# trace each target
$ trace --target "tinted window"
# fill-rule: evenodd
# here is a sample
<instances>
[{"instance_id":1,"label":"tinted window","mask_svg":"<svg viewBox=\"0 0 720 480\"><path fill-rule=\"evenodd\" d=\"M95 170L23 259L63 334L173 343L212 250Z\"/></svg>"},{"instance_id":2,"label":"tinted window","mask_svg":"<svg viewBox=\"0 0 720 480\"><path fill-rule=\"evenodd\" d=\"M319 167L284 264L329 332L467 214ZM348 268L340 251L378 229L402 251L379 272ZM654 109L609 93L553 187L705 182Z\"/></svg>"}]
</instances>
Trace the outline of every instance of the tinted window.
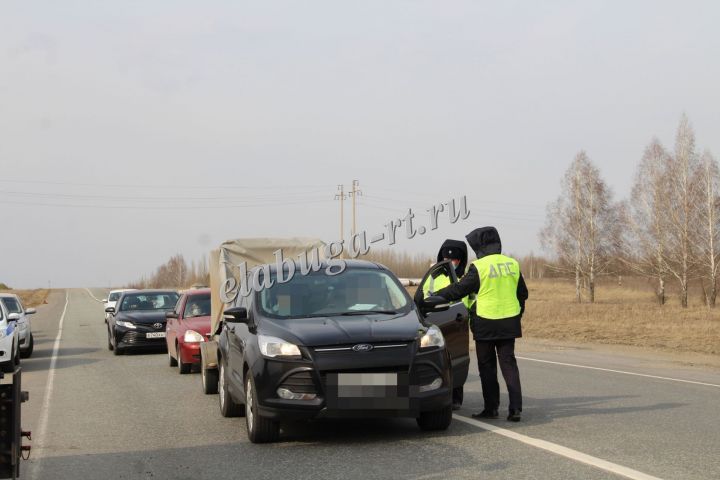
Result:
<instances>
[{"instance_id":1,"label":"tinted window","mask_svg":"<svg viewBox=\"0 0 720 480\"><path fill-rule=\"evenodd\" d=\"M120 296L121 294L121 292L114 292L109 294L108 301L111 302L116 302Z\"/></svg>"},{"instance_id":2,"label":"tinted window","mask_svg":"<svg viewBox=\"0 0 720 480\"><path fill-rule=\"evenodd\" d=\"M349 269L338 275L328 276L322 271L306 276L296 274L290 282L283 284L275 284L270 288L262 290L259 294L259 307L264 314L276 318L284 318L310 316L340 315L349 312L372 311L408 311L411 307L407 295L401 285L389 274L385 271L373 269Z\"/></svg>"},{"instance_id":3,"label":"tinted window","mask_svg":"<svg viewBox=\"0 0 720 480\"><path fill-rule=\"evenodd\" d=\"M139 311L166 310L172 310L177 302L179 295L174 292L162 292L158 293L136 294L124 295L121 305L120 311L136 310Z\"/></svg>"},{"instance_id":4,"label":"tinted window","mask_svg":"<svg viewBox=\"0 0 720 480\"><path fill-rule=\"evenodd\" d=\"M185 309L184 316L185 318L189 318L203 316L210 316L210 294L202 294L200 295L194 295L188 296Z\"/></svg>"},{"instance_id":5,"label":"tinted window","mask_svg":"<svg viewBox=\"0 0 720 480\"><path fill-rule=\"evenodd\" d=\"M22 307L16 299L12 298L3 298L2 301L8 313L23 313Z\"/></svg>"}]
</instances>

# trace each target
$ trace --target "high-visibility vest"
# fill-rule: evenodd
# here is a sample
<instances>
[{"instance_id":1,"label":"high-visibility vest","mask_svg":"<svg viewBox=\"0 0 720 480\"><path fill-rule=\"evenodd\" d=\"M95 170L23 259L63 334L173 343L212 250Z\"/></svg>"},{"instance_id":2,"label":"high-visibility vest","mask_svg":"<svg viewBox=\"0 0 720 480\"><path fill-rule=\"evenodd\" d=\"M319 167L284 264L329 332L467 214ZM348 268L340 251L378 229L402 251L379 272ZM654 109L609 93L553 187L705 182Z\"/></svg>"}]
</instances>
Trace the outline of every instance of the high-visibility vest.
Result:
<instances>
[{"instance_id":1,"label":"high-visibility vest","mask_svg":"<svg viewBox=\"0 0 720 480\"><path fill-rule=\"evenodd\" d=\"M423 285L423 298L427 298L431 292L436 292L445 287L451 285L450 277L444 274L441 274L434 278L430 275ZM475 298L474 293L463 298L462 301L465 306L469 310Z\"/></svg>"},{"instance_id":2,"label":"high-visibility vest","mask_svg":"<svg viewBox=\"0 0 720 480\"><path fill-rule=\"evenodd\" d=\"M426 298L429 296L430 292L436 292L445 287L451 284L450 278L446 274L442 274L435 277L429 276L423 286L423 297Z\"/></svg>"},{"instance_id":3,"label":"high-visibility vest","mask_svg":"<svg viewBox=\"0 0 720 480\"><path fill-rule=\"evenodd\" d=\"M477 316L487 319L494 320L514 317L520 314L521 310L520 304L517 298L517 288L520 276L520 270L519 263L513 258L499 254L493 254L481 258L473 262L478 272L480 283L480 287L475 302Z\"/></svg>"}]
</instances>

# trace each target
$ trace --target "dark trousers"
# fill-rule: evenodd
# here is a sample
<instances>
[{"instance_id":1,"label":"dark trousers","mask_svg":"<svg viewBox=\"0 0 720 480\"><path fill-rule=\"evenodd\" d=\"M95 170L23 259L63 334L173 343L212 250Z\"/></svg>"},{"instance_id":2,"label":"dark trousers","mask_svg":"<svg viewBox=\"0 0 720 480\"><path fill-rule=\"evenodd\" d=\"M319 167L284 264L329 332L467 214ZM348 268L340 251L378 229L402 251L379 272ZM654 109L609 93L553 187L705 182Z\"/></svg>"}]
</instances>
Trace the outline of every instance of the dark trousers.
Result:
<instances>
[{"instance_id":1,"label":"dark trousers","mask_svg":"<svg viewBox=\"0 0 720 480\"><path fill-rule=\"evenodd\" d=\"M498 409L500 401L500 393L497 375L497 366L498 360L509 394L509 409L522 411L522 398L519 372L514 352L515 339L508 340L482 341L476 341L476 351L484 401L484 408L490 410Z\"/></svg>"}]
</instances>

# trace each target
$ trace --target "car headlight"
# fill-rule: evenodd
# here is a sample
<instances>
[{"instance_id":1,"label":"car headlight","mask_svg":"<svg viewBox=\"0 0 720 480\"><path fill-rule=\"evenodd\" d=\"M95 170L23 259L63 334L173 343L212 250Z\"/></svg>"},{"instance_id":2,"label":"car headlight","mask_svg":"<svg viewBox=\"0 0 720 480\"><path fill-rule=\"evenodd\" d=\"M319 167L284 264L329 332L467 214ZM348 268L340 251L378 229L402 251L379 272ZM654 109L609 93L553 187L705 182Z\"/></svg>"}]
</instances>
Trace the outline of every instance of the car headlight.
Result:
<instances>
[{"instance_id":1,"label":"car headlight","mask_svg":"<svg viewBox=\"0 0 720 480\"><path fill-rule=\"evenodd\" d=\"M420 339L420 348L439 347L444 347L445 343L443 335L440 329L436 326L432 324L425 333Z\"/></svg>"},{"instance_id":2,"label":"car headlight","mask_svg":"<svg viewBox=\"0 0 720 480\"><path fill-rule=\"evenodd\" d=\"M184 335L184 342L189 343L194 343L203 342L204 340L203 336L199 333L195 331L191 330L186 330L185 334Z\"/></svg>"},{"instance_id":3,"label":"car headlight","mask_svg":"<svg viewBox=\"0 0 720 480\"><path fill-rule=\"evenodd\" d=\"M116 320L116 325L119 326L132 329L136 329L137 327L133 323L129 322L128 321Z\"/></svg>"},{"instance_id":4,"label":"car headlight","mask_svg":"<svg viewBox=\"0 0 720 480\"><path fill-rule=\"evenodd\" d=\"M293 356L298 357L302 355L297 345L295 345L279 338L262 335L258 335L258 341L261 353L265 356L270 357L291 357Z\"/></svg>"}]
</instances>

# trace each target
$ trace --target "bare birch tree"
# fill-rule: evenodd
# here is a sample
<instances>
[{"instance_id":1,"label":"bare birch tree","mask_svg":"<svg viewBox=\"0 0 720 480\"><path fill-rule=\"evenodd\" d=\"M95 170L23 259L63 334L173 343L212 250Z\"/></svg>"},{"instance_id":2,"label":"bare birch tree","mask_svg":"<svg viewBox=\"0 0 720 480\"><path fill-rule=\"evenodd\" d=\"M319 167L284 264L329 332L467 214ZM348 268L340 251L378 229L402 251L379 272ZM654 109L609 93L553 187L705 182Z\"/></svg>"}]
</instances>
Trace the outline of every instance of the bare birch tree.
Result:
<instances>
[{"instance_id":1,"label":"bare birch tree","mask_svg":"<svg viewBox=\"0 0 720 480\"><path fill-rule=\"evenodd\" d=\"M720 178L720 170L717 162L707 150L701 158L694 182L699 188L699 207L697 229L697 260L700 267L700 276L709 283L706 289L703 282L703 286L706 304L711 308L715 307L717 292L718 270L720 266L720 216L718 199Z\"/></svg>"},{"instance_id":2,"label":"bare birch tree","mask_svg":"<svg viewBox=\"0 0 720 480\"><path fill-rule=\"evenodd\" d=\"M611 203L611 193L602 179L598 170L589 159L585 152L580 151L566 172L562 182L562 193L556 201L548 206L548 215L546 225L541 234L543 245L558 257L560 267L575 274L576 298L578 302L582 301L582 284L587 283L588 299L591 303L595 301L595 286L597 276L605 271L614 253L618 250L619 224L616 207Z\"/></svg>"},{"instance_id":3,"label":"bare birch tree","mask_svg":"<svg viewBox=\"0 0 720 480\"><path fill-rule=\"evenodd\" d=\"M667 214L669 203L668 167L670 163L669 155L657 139L653 139L646 149L636 172L630 203L627 208L626 223L629 227L627 231L631 238L626 243L630 248L626 262L633 271L657 281L656 294L659 304L663 305L666 300L666 285L667 271L666 258L669 240Z\"/></svg>"},{"instance_id":4,"label":"bare birch tree","mask_svg":"<svg viewBox=\"0 0 720 480\"><path fill-rule=\"evenodd\" d=\"M695 151L695 136L687 118L683 114L677 131L674 155L669 158L667 171L668 185L668 198L669 202L667 211L669 242L666 253L668 272L677 279L680 289L680 299L683 307L688 307L688 290L689 282L692 278L694 246L696 240L694 236L699 222L699 187L694 181L698 167L698 160Z\"/></svg>"}]
</instances>

